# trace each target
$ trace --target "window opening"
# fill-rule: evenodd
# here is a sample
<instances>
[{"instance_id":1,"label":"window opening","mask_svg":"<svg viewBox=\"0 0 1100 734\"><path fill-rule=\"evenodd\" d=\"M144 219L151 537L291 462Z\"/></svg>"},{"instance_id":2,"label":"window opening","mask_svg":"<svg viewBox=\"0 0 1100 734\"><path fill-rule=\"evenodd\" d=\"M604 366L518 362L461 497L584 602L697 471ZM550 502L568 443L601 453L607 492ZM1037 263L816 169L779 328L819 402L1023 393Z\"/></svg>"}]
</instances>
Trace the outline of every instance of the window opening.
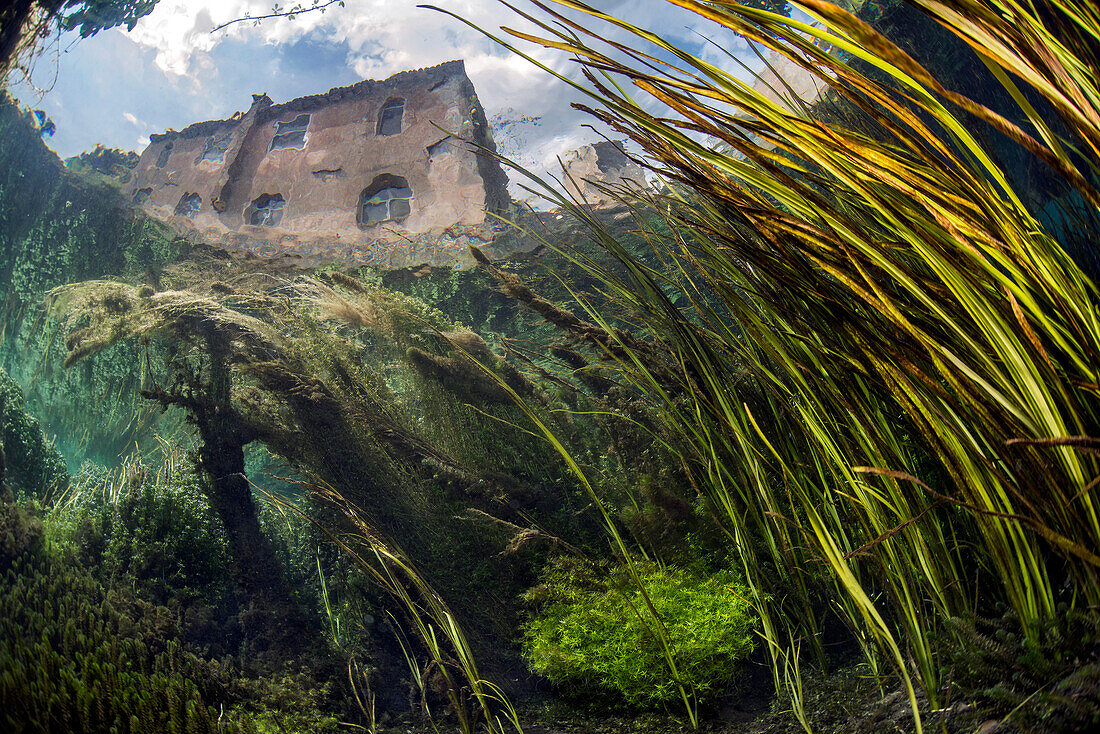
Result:
<instances>
[{"instance_id":1,"label":"window opening","mask_svg":"<svg viewBox=\"0 0 1100 734\"><path fill-rule=\"evenodd\" d=\"M183 195L177 204L174 211L175 214L190 217L194 216L194 214L201 210L201 197L196 193L188 193Z\"/></svg>"},{"instance_id":2,"label":"window opening","mask_svg":"<svg viewBox=\"0 0 1100 734\"><path fill-rule=\"evenodd\" d=\"M403 124L403 116L405 105L405 98L395 98L385 103L380 111L377 128L377 135L393 135L401 133Z\"/></svg>"},{"instance_id":3,"label":"window opening","mask_svg":"<svg viewBox=\"0 0 1100 734\"><path fill-rule=\"evenodd\" d=\"M222 163L231 141L231 130L219 135L213 135L206 140L203 152L198 162L207 161L217 163Z\"/></svg>"},{"instance_id":4,"label":"window opening","mask_svg":"<svg viewBox=\"0 0 1100 734\"><path fill-rule=\"evenodd\" d=\"M173 148L173 142L168 142L160 152L155 164L159 168L164 168L168 161Z\"/></svg>"},{"instance_id":5,"label":"window opening","mask_svg":"<svg viewBox=\"0 0 1100 734\"><path fill-rule=\"evenodd\" d=\"M346 175L341 166L334 169L327 169L315 170L311 174L325 182L328 182L340 178L344 178Z\"/></svg>"},{"instance_id":6,"label":"window opening","mask_svg":"<svg viewBox=\"0 0 1100 734\"><path fill-rule=\"evenodd\" d=\"M143 204L150 196L152 192L152 188L141 188L133 192L132 199L132 204L137 205Z\"/></svg>"},{"instance_id":7,"label":"window opening","mask_svg":"<svg viewBox=\"0 0 1100 734\"><path fill-rule=\"evenodd\" d=\"M280 194L263 194L252 202L248 219L250 224L258 226L277 226L281 220L286 203L284 197Z\"/></svg>"},{"instance_id":8,"label":"window opening","mask_svg":"<svg viewBox=\"0 0 1100 734\"><path fill-rule=\"evenodd\" d=\"M435 158L452 152L454 148L453 143L454 139L450 136L449 136L427 147L429 158Z\"/></svg>"},{"instance_id":9,"label":"window opening","mask_svg":"<svg viewBox=\"0 0 1100 734\"><path fill-rule=\"evenodd\" d=\"M359 220L361 226L386 221L394 221L406 218L411 212L411 201L413 194L405 179L391 174L384 174L375 178L371 186L364 190L360 197Z\"/></svg>"},{"instance_id":10,"label":"window opening","mask_svg":"<svg viewBox=\"0 0 1100 734\"><path fill-rule=\"evenodd\" d=\"M306 135L311 118L310 113L302 113L288 122L275 122L275 133L269 146L269 152L274 150L291 148L296 149L301 149L305 147Z\"/></svg>"}]
</instances>

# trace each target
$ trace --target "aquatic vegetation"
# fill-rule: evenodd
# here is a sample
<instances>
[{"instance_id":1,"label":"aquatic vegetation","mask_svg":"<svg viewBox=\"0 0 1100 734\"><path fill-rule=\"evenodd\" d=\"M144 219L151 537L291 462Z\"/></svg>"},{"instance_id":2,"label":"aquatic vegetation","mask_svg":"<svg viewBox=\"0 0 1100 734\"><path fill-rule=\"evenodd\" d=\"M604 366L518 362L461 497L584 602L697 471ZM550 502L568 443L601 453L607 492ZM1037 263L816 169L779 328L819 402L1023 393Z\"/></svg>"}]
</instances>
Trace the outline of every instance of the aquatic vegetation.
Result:
<instances>
[{"instance_id":1,"label":"aquatic vegetation","mask_svg":"<svg viewBox=\"0 0 1100 734\"><path fill-rule=\"evenodd\" d=\"M320 683L306 675L294 674L239 681L237 686L244 700L232 709L233 715L259 734L282 734L286 732L327 734L348 730L347 722L332 712L332 682Z\"/></svg>"},{"instance_id":2,"label":"aquatic vegetation","mask_svg":"<svg viewBox=\"0 0 1100 734\"><path fill-rule=\"evenodd\" d=\"M1096 38L1100 17L1059 3L1041 3L1041 13L1014 2L913 3L971 46L1018 105L1017 124L944 87L907 54L855 16L816 0L792 3L818 21L815 26L739 5L676 0L708 22L735 31L811 73L848 116L825 123L790 90L757 88L653 34L579 2L564 0L541 7L544 37L512 32L523 40L573 53L586 69L593 114L640 146L674 187L636 210L637 226L668 267L659 270L637 259L581 207L559 197L627 272L577 257L618 301L614 309L588 309L591 322L603 328L607 363L660 417L667 438L734 543L775 651L820 645L819 598L835 602L875 670L889 666L905 683L916 715L912 669L934 702L940 690L943 651L929 637L946 619L971 612L976 600L1005 599L1029 640L1052 619L1065 577L1077 605L1095 605L1100 594L1094 444L1100 409L1095 368L1100 341L1096 288L1031 213L971 131L976 121L1010 138L1076 191L1083 208L1096 209L1100 132L1096 125ZM603 21L631 34L637 46L604 46ZM608 325L609 314L628 316L639 329L627 339ZM747 375L764 389L747 400L738 388ZM646 105L655 98L673 109L676 117L658 117ZM646 48L676 61L654 64ZM1031 88L1024 96L1013 76Z\"/></svg>"},{"instance_id":3,"label":"aquatic vegetation","mask_svg":"<svg viewBox=\"0 0 1100 734\"><path fill-rule=\"evenodd\" d=\"M62 461L26 414L18 387L0 374L7 482L54 503L42 527L33 504L0 503L0 566L11 566L0 592L0 707L17 729L40 723L125 730L335 730L355 704L372 730L395 697L466 732L521 729L504 680L521 684L521 657L560 691L609 697L639 708L683 705L694 728L756 649L801 726L812 726L819 675L835 661L828 645L860 650L874 684L900 689L882 705L884 721L912 716L917 730L940 715L1071 729L1095 725L1100 707L1098 457L1100 294L1070 253L1088 250L1100 217L1096 68L1100 15L1053 0L1026 7L1013 0L912 1L979 56L1002 91L996 106L961 96L859 18L817 0L795 3L816 25L773 12L781 4L674 1L714 26L735 31L817 77L822 93L812 100L745 82L651 33L575 0L538 3L545 37L515 36L574 54L586 70L592 113L639 145L668 186L599 213L557 194L572 221L522 232L556 250L555 260L479 260L477 272L373 275L232 256L173 240L95 184L97 154L67 172L49 157L11 104L0 106L0 282L7 282L3 360L20 360L15 344L39 347L16 376L42 402L82 401L119 418L94 425L129 446L157 407L191 439L193 463L162 441L173 468L152 476L140 461L82 470L64 491ZM598 24L611 22L635 41L606 48ZM60 361L82 386L57 389ZM1011 170L1001 162L1006 145L1022 149ZM248 459L261 443L279 462ZM32 304L47 290L48 310L40 319ZM599 568L574 558L609 556Z\"/></svg>"},{"instance_id":4,"label":"aquatic vegetation","mask_svg":"<svg viewBox=\"0 0 1100 734\"><path fill-rule=\"evenodd\" d=\"M55 154L48 150L24 121L17 105L5 93L0 102L0 220L5 224L0 232L0 277L6 285L5 318L19 314L20 306L35 303L47 289L72 280L126 272L139 275L145 268L176 258L182 245L173 239L163 226L130 208L115 189L86 180L65 168Z\"/></svg>"},{"instance_id":5,"label":"aquatic vegetation","mask_svg":"<svg viewBox=\"0 0 1100 734\"><path fill-rule=\"evenodd\" d=\"M70 496L61 497L50 515L51 542L73 549L82 564L95 572L108 586L130 586L140 591L141 597L159 605L174 605L184 610L195 604L216 607L225 603L229 594L226 558L227 539L200 486L198 471L184 463L167 473L154 473L139 462L126 462L118 472L96 471L83 467Z\"/></svg>"},{"instance_id":6,"label":"aquatic vegetation","mask_svg":"<svg viewBox=\"0 0 1100 734\"><path fill-rule=\"evenodd\" d=\"M481 726L493 734L503 734L508 730L523 731L519 717L506 692L498 685L481 676L472 647L462 626L448 604L401 549L379 535L367 514L330 486L316 485L311 488L317 498L342 514L350 524L350 530L338 535L322 529L358 570L380 586L399 607L389 616L396 621L399 612L429 658L422 666L416 651L404 635L399 635L398 640L420 696L421 711L430 722L429 694L435 689L445 698L447 705L445 713L454 718L462 734L473 734ZM292 512L297 510L284 500L271 496L272 501ZM352 687L362 710L367 713L352 679Z\"/></svg>"},{"instance_id":7,"label":"aquatic vegetation","mask_svg":"<svg viewBox=\"0 0 1100 734\"><path fill-rule=\"evenodd\" d=\"M0 588L0 714L7 730L18 732L116 731L123 732L250 732L256 729L220 714L214 706L226 701L230 670L215 661L204 661L185 651L173 634L174 620L160 616L159 608L127 602L123 596L106 591L85 569L28 551L6 573Z\"/></svg>"},{"instance_id":8,"label":"aquatic vegetation","mask_svg":"<svg viewBox=\"0 0 1100 734\"><path fill-rule=\"evenodd\" d=\"M956 618L948 621L944 632L948 663L957 695L980 703L982 721L993 717L1010 723L1021 731L1066 732L1086 731L1100 724L1100 709L1096 705L1100 692L1100 659L1096 656L1100 645L1100 620L1092 611L1062 608L1059 620L1045 623L1033 637L1023 638L1018 632L1020 625L1012 611L999 618ZM982 723L975 719L973 727Z\"/></svg>"},{"instance_id":9,"label":"aquatic vegetation","mask_svg":"<svg viewBox=\"0 0 1100 734\"><path fill-rule=\"evenodd\" d=\"M666 671L664 657L646 617L637 610L647 603L622 569L605 576L592 567L571 559L556 562L544 571L539 584L523 596L536 609L524 627L524 656L534 670L553 681L567 684L591 697L591 684L615 692L632 705L648 705L675 702L680 695ZM707 575L680 569L645 568L639 579L666 631L682 680L694 697L705 699L738 673L738 663L753 650L756 619L745 588L736 575L726 570Z\"/></svg>"},{"instance_id":10,"label":"aquatic vegetation","mask_svg":"<svg viewBox=\"0 0 1100 734\"><path fill-rule=\"evenodd\" d=\"M462 330L413 299L373 288L336 272L261 289L230 286L226 281L192 277L192 290L154 290L116 282L92 281L61 287L50 294L52 313L62 320L70 365L122 340L154 336L173 350L167 374L153 375L143 396L184 412L199 434L198 456L207 496L226 530L228 557L240 607L257 606L245 629L246 637L276 635L294 645L320 636L316 618L310 618L310 634L297 634L282 612L293 598L277 559L256 520L253 486L245 476L244 446L255 441L370 512L372 530L408 549L408 563L437 587L448 590L464 623L474 625L488 657L516 657L512 650L490 643L514 630L519 583L509 580L505 603L486 608L475 592L502 571L508 579L527 556L498 556L509 535L493 522L461 514L472 505L490 517L549 500L559 488L544 481L557 464L550 449L513 423L519 412L510 404L484 402L471 407L408 363L408 350L461 355ZM502 379L515 375L495 361L486 366L501 370ZM246 534L240 531L242 522L255 527Z\"/></svg>"},{"instance_id":11,"label":"aquatic vegetation","mask_svg":"<svg viewBox=\"0 0 1100 734\"><path fill-rule=\"evenodd\" d=\"M4 284L0 291L0 363L25 391L28 404L49 433L58 435L59 445L74 467L87 457L106 463L131 450L134 439L154 446L149 429L159 412L136 395L141 375L133 366L146 357L158 360L159 350L142 350L127 344L105 354L97 363L65 375L59 373L64 350L52 323L40 318L39 303L45 290L77 278L98 277L111 274L156 278L156 271L191 246L174 238L163 226L131 208L117 190L66 168L26 122L18 106L5 94L0 101L0 281ZM165 424L161 433L172 433Z\"/></svg>"},{"instance_id":12,"label":"aquatic vegetation","mask_svg":"<svg viewBox=\"0 0 1100 734\"><path fill-rule=\"evenodd\" d=\"M75 478L71 492L43 516L42 506L0 505L0 530L11 529L10 518L18 522L27 541L13 558L0 558L5 574L0 589L0 611L6 616L0 628L0 719L14 731L128 731L132 732L239 731L335 731L347 712L335 700L332 680L309 673L307 660L294 660L292 666L269 668L264 677L255 677L256 662L248 645L242 645L241 625L248 622L234 607L224 555L225 538L198 486L199 478L192 465L173 454L157 472L131 461L112 471L85 465Z\"/></svg>"},{"instance_id":13,"label":"aquatic vegetation","mask_svg":"<svg viewBox=\"0 0 1100 734\"><path fill-rule=\"evenodd\" d=\"M388 661L382 651L391 640L385 638L384 627L379 623L390 600L383 591L375 586L357 570L353 562L332 543L321 528L341 527L342 523L339 515L307 494L288 493L286 481L267 481L264 491L280 498L280 502L261 502L259 508L261 526L272 544L296 603L318 619L329 650L334 657L371 668L387 668ZM379 686L388 694L405 693L404 689L396 679ZM282 503L293 507L291 512Z\"/></svg>"},{"instance_id":14,"label":"aquatic vegetation","mask_svg":"<svg viewBox=\"0 0 1100 734\"><path fill-rule=\"evenodd\" d=\"M43 536L43 526L33 509L27 502L16 504L8 487L3 482L3 475L0 471L0 570L5 570L28 551L32 551ZM4 457L0 450L0 460Z\"/></svg>"},{"instance_id":15,"label":"aquatic vegetation","mask_svg":"<svg viewBox=\"0 0 1100 734\"><path fill-rule=\"evenodd\" d=\"M8 483L22 495L44 499L52 493L63 491L69 484L69 473L64 459L43 433L37 420L25 411L22 390L0 366L0 445L4 452L5 477Z\"/></svg>"}]
</instances>

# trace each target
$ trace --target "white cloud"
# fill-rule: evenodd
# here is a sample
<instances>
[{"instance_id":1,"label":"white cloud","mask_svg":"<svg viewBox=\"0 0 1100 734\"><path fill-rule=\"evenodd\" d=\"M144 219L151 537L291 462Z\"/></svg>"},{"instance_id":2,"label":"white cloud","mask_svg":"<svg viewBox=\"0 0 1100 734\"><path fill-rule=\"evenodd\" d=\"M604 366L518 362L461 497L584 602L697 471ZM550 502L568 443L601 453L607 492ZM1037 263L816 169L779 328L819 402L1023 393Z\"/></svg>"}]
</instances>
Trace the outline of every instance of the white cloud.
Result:
<instances>
[{"instance_id":1,"label":"white cloud","mask_svg":"<svg viewBox=\"0 0 1100 734\"><path fill-rule=\"evenodd\" d=\"M139 120L133 113L129 112L123 112L122 117L128 122L134 125L139 125Z\"/></svg>"},{"instance_id":2,"label":"white cloud","mask_svg":"<svg viewBox=\"0 0 1100 734\"><path fill-rule=\"evenodd\" d=\"M196 60L202 60L219 44L228 39L256 41L266 44L279 43L298 38L325 24L330 31L339 25L336 11L307 13L293 19L277 18L259 22L246 20L212 33L214 28L233 20L270 14L272 6L271 0L159 0L154 11L142 19L128 35L134 42L156 49L155 64L164 72L178 76L193 76ZM353 12L353 8L333 8L348 13ZM355 0L349 0L348 6L359 5Z\"/></svg>"}]
</instances>

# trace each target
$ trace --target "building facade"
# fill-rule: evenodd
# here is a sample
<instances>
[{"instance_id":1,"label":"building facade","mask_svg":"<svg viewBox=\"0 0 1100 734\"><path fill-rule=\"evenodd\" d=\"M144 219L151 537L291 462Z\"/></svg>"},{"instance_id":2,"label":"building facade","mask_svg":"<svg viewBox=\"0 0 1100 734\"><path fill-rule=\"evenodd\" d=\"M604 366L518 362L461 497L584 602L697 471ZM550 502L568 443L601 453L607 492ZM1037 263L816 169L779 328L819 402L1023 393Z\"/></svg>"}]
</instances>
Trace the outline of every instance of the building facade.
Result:
<instances>
[{"instance_id":1,"label":"building facade","mask_svg":"<svg viewBox=\"0 0 1100 734\"><path fill-rule=\"evenodd\" d=\"M214 243L271 253L282 251L325 255L395 267L422 262L445 264L465 258L465 240L488 227L487 214L508 207L507 179L498 162L477 152L477 146L494 149L487 121L461 60L401 73L382 81L369 80L275 105L267 95L254 95L251 108L226 120L197 123L182 130L152 136L127 186L132 202L181 231L193 230Z\"/></svg>"}]
</instances>

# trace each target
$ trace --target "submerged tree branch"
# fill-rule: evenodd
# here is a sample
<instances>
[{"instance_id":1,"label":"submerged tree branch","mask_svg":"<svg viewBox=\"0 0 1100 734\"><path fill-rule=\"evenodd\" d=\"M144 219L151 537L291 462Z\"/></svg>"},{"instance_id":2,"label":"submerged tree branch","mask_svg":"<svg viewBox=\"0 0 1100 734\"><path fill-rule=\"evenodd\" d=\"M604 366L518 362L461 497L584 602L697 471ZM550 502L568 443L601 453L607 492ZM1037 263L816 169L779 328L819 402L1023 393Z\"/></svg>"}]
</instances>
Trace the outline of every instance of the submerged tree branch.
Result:
<instances>
[{"instance_id":1,"label":"submerged tree branch","mask_svg":"<svg viewBox=\"0 0 1100 734\"><path fill-rule=\"evenodd\" d=\"M273 6L270 14L255 17L247 15L231 20L212 29L210 33L212 34L238 22L253 21L259 22L263 20L280 17L286 17L290 19L302 14L317 11L323 12L332 5L345 6L345 0L328 0L324 2L320 0L313 0L313 6L305 7L301 2L289 9L281 9L277 2Z\"/></svg>"}]
</instances>

